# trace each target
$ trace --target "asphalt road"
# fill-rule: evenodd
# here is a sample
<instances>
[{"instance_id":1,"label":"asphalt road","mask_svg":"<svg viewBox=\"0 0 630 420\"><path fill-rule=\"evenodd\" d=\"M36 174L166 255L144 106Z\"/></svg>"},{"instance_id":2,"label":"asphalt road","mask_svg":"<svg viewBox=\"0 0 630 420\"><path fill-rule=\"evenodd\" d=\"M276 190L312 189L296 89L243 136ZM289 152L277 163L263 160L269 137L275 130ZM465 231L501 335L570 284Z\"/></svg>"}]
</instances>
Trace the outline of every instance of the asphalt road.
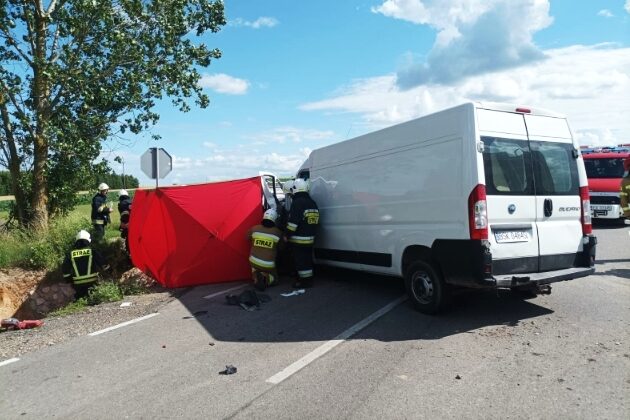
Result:
<instances>
[{"instance_id":1,"label":"asphalt road","mask_svg":"<svg viewBox=\"0 0 630 420\"><path fill-rule=\"evenodd\" d=\"M450 311L436 318L419 314L402 298L403 288L399 280L331 271L318 281L316 287L299 296L282 297L288 286L269 289L271 300L252 313L226 304L222 295L203 298L239 285L219 285L196 287L152 317L99 335L80 337L72 341L23 356L19 361L0 366L0 418L245 418L375 418L459 418L630 419L630 227L599 226L595 234L599 237L597 275L555 285L551 295L523 301L508 294L474 292L458 295ZM218 375L229 364L238 368L236 375Z\"/></svg>"}]
</instances>

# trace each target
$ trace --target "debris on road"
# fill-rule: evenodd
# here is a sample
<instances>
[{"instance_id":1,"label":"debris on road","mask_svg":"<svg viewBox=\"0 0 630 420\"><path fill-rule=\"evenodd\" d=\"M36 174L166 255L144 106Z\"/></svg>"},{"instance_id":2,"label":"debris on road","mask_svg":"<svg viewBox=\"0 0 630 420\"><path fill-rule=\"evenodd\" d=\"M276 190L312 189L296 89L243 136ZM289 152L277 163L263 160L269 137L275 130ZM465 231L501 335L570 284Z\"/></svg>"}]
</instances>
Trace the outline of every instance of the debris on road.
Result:
<instances>
[{"instance_id":1,"label":"debris on road","mask_svg":"<svg viewBox=\"0 0 630 420\"><path fill-rule=\"evenodd\" d=\"M237 305L245 310L249 311L253 311L259 309L261 303L269 302L271 299L268 295L256 293L254 290L247 290L238 295L226 295L225 297L228 305Z\"/></svg>"},{"instance_id":2,"label":"debris on road","mask_svg":"<svg viewBox=\"0 0 630 420\"><path fill-rule=\"evenodd\" d=\"M120 307L128 307L132 305L132 302L122 302L120 305Z\"/></svg>"},{"instance_id":3,"label":"debris on road","mask_svg":"<svg viewBox=\"0 0 630 420\"><path fill-rule=\"evenodd\" d=\"M34 328L42 326L44 322L40 320L26 320L20 321L16 318L9 318L0 320L0 328L8 330L13 330L20 329L18 330Z\"/></svg>"},{"instance_id":4,"label":"debris on road","mask_svg":"<svg viewBox=\"0 0 630 420\"><path fill-rule=\"evenodd\" d=\"M462 379L460 375L458 373L455 378L455 379L459 379L457 380Z\"/></svg>"},{"instance_id":5,"label":"debris on road","mask_svg":"<svg viewBox=\"0 0 630 420\"><path fill-rule=\"evenodd\" d=\"M226 365L226 369L222 371L219 372L220 375L229 375L234 374L237 372L237 368L231 365Z\"/></svg>"},{"instance_id":6,"label":"debris on road","mask_svg":"<svg viewBox=\"0 0 630 420\"><path fill-rule=\"evenodd\" d=\"M289 293L285 293L281 294L281 296L286 297L297 296L305 293L305 289L297 289L299 290L295 290Z\"/></svg>"}]
</instances>

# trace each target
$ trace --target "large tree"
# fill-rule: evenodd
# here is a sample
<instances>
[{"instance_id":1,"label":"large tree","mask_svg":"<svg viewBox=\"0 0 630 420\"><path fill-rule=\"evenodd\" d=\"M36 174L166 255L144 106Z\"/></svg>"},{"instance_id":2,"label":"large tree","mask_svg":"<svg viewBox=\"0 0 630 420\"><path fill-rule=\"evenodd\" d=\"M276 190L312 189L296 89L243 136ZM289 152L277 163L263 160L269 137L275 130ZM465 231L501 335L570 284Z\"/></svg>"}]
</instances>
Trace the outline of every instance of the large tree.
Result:
<instances>
[{"instance_id":1,"label":"large tree","mask_svg":"<svg viewBox=\"0 0 630 420\"><path fill-rule=\"evenodd\" d=\"M12 190L16 199L16 216L21 224L39 228L47 227L49 213L55 211L60 199L73 193L84 180L100 150L102 141L113 135L127 132L138 133L156 123L159 117L154 110L156 101L168 96L181 111L188 111L192 100L200 107L208 106L209 100L198 84L200 75L197 69L208 66L212 58L220 58L221 52L195 40L206 31L216 32L225 24L223 2L217 0L0 0L0 164L11 172Z\"/></svg>"}]
</instances>

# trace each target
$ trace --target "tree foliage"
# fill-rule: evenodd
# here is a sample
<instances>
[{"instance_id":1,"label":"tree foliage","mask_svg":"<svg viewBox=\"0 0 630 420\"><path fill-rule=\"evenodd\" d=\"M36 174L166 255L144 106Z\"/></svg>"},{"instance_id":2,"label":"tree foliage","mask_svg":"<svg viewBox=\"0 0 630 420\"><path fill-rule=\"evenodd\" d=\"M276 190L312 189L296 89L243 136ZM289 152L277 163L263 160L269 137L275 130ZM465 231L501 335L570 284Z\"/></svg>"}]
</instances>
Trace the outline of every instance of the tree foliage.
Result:
<instances>
[{"instance_id":1,"label":"tree foliage","mask_svg":"<svg viewBox=\"0 0 630 420\"><path fill-rule=\"evenodd\" d=\"M212 59L220 58L221 52L195 40L207 31L216 32L225 24L223 3L219 0L0 0L0 164L11 172L11 189L16 197L17 217L20 222L39 228L46 226L49 214L54 213L79 189L83 189L88 175L104 171L105 163L93 164L101 149L101 142L113 135L141 132L157 122L159 115L154 111L155 102L168 96L179 110L188 111L192 103L202 107L208 106L209 100L199 85L199 68L208 66Z\"/></svg>"}]
</instances>

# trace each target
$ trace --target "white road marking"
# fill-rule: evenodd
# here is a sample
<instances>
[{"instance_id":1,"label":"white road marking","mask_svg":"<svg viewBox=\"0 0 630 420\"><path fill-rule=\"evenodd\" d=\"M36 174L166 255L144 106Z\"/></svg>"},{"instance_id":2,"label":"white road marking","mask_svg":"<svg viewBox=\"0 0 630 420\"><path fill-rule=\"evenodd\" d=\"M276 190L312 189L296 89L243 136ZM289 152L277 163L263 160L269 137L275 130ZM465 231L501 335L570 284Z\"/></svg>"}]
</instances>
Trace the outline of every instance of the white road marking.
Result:
<instances>
[{"instance_id":1,"label":"white road marking","mask_svg":"<svg viewBox=\"0 0 630 420\"><path fill-rule=\"evenodd\" d=\"M249 285L248 284L244 284L242 285L224 290L219 292L214 293L203 297L205 299L210 299L214 297L222 295L231 291L237 290L245 287Z\"/></svg>"},{"instance_id":2,"label":"white road marking","mask_svg":"<svg viewBox=\"0 0 630 420\"><path fill-rule=\"evenodd\" d=\"M407 295L403 295L356 324L340 334L334 339L327 342L276 374L265 381L274 384L278 384L294 374L318 358L322 356L373 322L393 309L407 299Z\"/></svg>"},{"instance_id":3,"label":"white road marking","mask_svg":"<svg viewBox=\"0 0 630 420\"><path fill-rule=\"evenodd\" d=\"M106 328L102 330L97 331L87 334L90 336L94 336L102 334L122 327L142 321L146 319L148 319L157 315L159 315L159 313L153 313L148 315L128 321L122 323L111 327Z\"/></svg>"},{"instance_id":4,"label":"white road marking","mask_svg":"<svg viewBox=\"0 0 630 420\"><path fill-rule=\"evenodd\" d=\"M17 358L12 358L10 359L5 360L1 362L0 361L0 366L4 366L18 361L21 359Z\"/></svg>"}]
</instances>

